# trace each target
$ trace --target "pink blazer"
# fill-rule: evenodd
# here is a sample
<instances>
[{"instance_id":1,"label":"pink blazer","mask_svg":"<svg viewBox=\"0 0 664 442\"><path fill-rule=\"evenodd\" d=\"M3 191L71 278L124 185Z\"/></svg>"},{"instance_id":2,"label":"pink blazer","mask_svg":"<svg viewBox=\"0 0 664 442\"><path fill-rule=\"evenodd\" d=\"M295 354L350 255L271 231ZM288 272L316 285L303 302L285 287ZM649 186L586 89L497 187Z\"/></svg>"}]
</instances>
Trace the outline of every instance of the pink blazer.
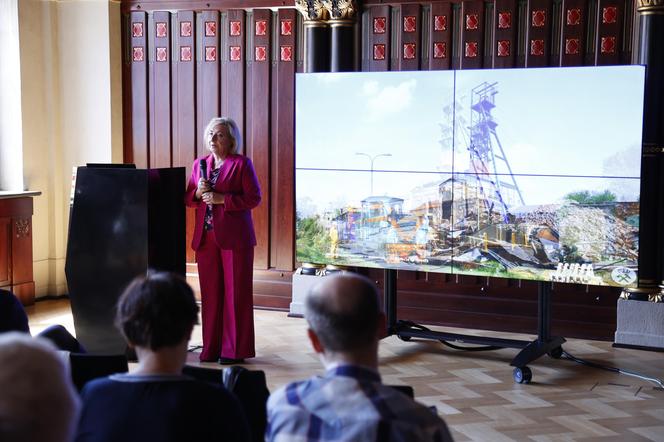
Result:
<instances>
[{"instance_id":1,"label":"pink blazer","mask_svg":"<svg viewBox=\"0 0 664 442\"><path fill-rule=\"evenodd\" d=\"M217 192L225 194L224 205L218 204L213 205L213 231L219 247L223 249L236 249L256 246L256 239L250 210L254 208L261 202L261 193L254 168L250 159L241 155L229 155L221 166L220 174L213 189ZM193 164L192 172L185 195L185 205L196 208L196 223L191 247L195 250L199 248L203 233L206 204L195 197L198 181L201 175L199 164L199 158ZM207 162L208 177L214 163L214 158L211 154L202 158Z\"/></svg>"}]
</instances>

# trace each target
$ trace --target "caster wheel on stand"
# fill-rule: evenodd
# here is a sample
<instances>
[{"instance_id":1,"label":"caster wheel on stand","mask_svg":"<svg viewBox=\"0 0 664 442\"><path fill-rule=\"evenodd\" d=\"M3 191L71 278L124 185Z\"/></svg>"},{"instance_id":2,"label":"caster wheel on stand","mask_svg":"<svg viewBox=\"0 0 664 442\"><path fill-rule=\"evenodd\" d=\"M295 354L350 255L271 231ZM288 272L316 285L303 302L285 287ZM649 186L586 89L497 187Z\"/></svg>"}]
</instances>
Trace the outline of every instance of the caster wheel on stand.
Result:
<instances>
[{"instance_id":1,"label":"caster wheel on stand","mask_svg":"<svg viewBox=\"0 0 664 442\"><path fill-rule=\"evenodd\" d=\"M529 384L532 379L532 373L530 369L526 366L522 367L518 367L514 368L513 373L513 377L515 382L521 384Z\"/></svg>"}]
</instances>

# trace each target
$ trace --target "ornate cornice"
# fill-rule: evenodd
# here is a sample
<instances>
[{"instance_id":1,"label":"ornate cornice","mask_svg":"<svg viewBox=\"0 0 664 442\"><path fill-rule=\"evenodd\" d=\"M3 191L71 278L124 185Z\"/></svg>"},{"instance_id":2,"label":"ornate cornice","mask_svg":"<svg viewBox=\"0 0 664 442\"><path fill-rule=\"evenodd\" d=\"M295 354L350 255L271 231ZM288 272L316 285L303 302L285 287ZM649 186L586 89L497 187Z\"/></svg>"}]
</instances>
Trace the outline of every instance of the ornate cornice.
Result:
<instances>
[{"instance_id":1,"label":"ornate cornice","mask_svg":"<svg viewBox=\"0 0 664 442\"><path fill-rule=\"evenodd\" d=\"M664 0L638 0L638 4L637 9L639 13L644 14L664 14Z\"/></svg>"},{"instance_id":2,"label":"ornate cornice","mask_svg":"<svg viewBox=\"0 0 664 442\"><path fill-rule=\"evenodd\" d=\"M328 13L324 5L322 0L296 0L295 3L296 8L302 15L306 21L315 21L326 20L328 16Z\"/></svg>"},{"instance_id":3,"label":"ornate cornice","mask_svg":"<svg viewBox=\"0 0 664 442\"><path fill-rule=\"evenodd\" d=\"M357 12L357 6L356 1L352 0L323 0L322 2L329 15L332 20L354 20Z\"/></svg>"}]
</instances>

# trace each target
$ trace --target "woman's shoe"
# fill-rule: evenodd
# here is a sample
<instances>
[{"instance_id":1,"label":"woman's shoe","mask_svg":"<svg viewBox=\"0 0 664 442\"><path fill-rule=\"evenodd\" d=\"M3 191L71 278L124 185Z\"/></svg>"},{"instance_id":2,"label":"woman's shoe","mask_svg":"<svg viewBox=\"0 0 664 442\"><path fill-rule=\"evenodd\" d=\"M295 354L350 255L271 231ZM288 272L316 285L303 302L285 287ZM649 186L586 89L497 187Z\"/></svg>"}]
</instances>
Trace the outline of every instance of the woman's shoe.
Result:
<instances>
[{"instance_id":1,"label":"woman's shoe","mask_svg":"<svg viewBox=\"0 0 664 442\"><path fill-rule=\"evenodd\" d=\"M240 364L245 362L246 361L242 358L235 359L233 358L220 357L218 361L220 365L227 365Z\"/></svg>"}]
</instances>

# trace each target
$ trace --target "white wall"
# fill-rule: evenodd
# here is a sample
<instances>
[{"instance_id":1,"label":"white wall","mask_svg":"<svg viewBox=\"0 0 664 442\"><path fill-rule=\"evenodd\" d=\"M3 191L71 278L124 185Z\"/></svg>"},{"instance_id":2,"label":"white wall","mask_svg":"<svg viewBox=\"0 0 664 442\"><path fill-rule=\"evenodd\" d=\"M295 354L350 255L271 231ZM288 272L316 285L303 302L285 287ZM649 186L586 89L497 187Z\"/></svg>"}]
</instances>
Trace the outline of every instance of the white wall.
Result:
<instances>
[{"instance_id":1,"label":"white wall","mask_svg":"<svg viewBox=\"0 0 664 442\"><path fill-rule=\"evenodd\" d=\"M16 68L19 64L19 48L18 31L17 0L1 0L0 5L0 95L1 99L0 104L0 190L23 191L22 158L21 148L22 140L21 122L20 71Z\"/></svg>"},{"instance_id":2,"label":"white wall","mask_svg":"<svg viewBox=\"0 0 664 442\"><path fill-rule=\"evenodd\" d=\"M35 209L33 220L33 248L36 295L40 296L67 293L64 269L72 168L90 162L122 162L121 93L121 23L119 1L110 2L103 0L20 0L19 5L19 24L23 118L23 170L26 189L42 191L42 195L34 199Z\"/></svg>"}]
</instances>

